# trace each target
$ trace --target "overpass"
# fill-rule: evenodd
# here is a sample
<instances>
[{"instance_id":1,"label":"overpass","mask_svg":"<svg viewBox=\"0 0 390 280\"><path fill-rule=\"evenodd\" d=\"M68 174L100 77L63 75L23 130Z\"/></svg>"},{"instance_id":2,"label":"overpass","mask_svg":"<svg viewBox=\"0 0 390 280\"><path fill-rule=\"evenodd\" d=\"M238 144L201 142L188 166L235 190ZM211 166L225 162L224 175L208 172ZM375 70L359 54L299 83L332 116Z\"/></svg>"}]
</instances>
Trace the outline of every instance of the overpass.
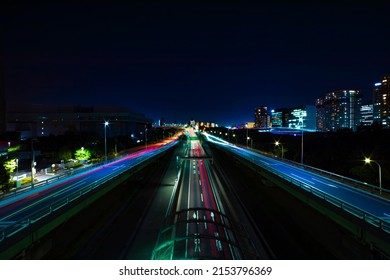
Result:
<instances>
[{"instance_id":1,"label":"overpass","mask_svg":"<svg viewBox=\"0 0 390 280\"><path fill-rule=\"evenodd\" d=\"M368 244L375 251L386 258L390 258L390 192L386 191L380 192L379 188L358 181L304 165L284 161L263 155L256 151L239 147L214 136L204 133L205 139L216 148L233 157L241 164L245 165L284 190L323 214L344 228L362 242Z\"/></svg>"},{"instance_id":2,"label":"overpass","mask_svg":"<svg viewBox=\"0 0 390 280\"><path fill-rule=\"evenodd\" d=\"M213 160L211 156L206 153L197 136L191 128L185 130L188 137L186 154L180 157L181 162L178 179L172 195L172 202L169 206L153 252L152 259L267 259L272 258L272 252L267 246L264 240L259 240L253 234L251 238L242 223L236 216L238 211L231 206L230 199L224 192L224 187L221 183L212 166ZM258 246L254 246L252 239L256 239Z\"/></svg>"},{"instance_id":3,"label":"overpass","mask_svg":"<svg viewBox=\"0 0 390 280\"><path fill-rule=\"evenodd\" d=\"M150 145L147 149L136 152L115 160L106 164L98 166L48 184L28 191L7 199L0 202L0 259L4 259L23 258L26 249L30 248L36 244L45 236L69 219L90 205L95 201L129 178L135 173L154 161L175 146L179 141L172 139L170 143L163 145L156 144Z\"/></svg>"},{"instance_id":4,"label":"overpass","mask_svg":"<svg viewBox=\"0 0 390 280\"><path fill-rule=\"evenodd\" d=\"M180 162L181 170L186 174L177 182L175 195L171 197L171 202L161 229L159 240L156 244L153 258L195 258L199 259L226 258L237 259L244 258L271 258L254 251L247 254L251 239L243 234L240 217L232 215L238 203L227 201L217 176L214 176L210 164L212 157L208 154L199 153L202 146L194 145L185 153L174 160ZM236 160L239 164L252 170L292 195L341 226L360 242L367 244L384 258L389 257L389 226L387 218L388 200L383 192L381 197L377 189L363 184L362 187L369 187L371 191L364 191L357 189L358 182L306 166L289 164L286 162L263 156L254 151L237 147L217 138L208 137L207 143L214 146ZM126 180L126 176L135 171L131 166L141 169L143 165L136 165L135 158L111 163L97 172L81 174L73 181L67 183L59 182L60 186L56 193L45 193L51 199L57 199L40 205L39 211L34 210L34 195L28 197L30 204L28 209L32 212L28 219L20 219L21 223L15 223L17 215L5 219L7 208L1 206L0 237L0 246L1 258L15 258L10 256L22 248L35 243L52 229L70 217L78 214L81 209L87 207L98 195L102 196L121 181ZM15 242L15 246L10 250L3 244ZM66 214L57 220L61 209L66 209ZM172 251L174 243L184 250ZM20 237L27 232L22 242ZM356 201L365 202L357 205ZM188 143L197 142L191 139ZM88 184L91 189L88 195ZM73 212L67 207L73 207ZM218 196L213 195L217 190ZM243 245L247 241L247 246Z\"/></svg>"}]
</instances>

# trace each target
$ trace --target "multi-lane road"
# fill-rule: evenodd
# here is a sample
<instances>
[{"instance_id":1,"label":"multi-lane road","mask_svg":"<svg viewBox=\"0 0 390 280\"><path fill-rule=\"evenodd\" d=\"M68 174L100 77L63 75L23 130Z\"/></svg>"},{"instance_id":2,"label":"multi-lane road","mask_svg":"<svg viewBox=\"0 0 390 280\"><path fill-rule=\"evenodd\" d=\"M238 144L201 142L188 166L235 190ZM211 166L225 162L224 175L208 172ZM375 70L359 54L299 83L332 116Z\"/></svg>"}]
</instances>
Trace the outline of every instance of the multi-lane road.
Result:
<instances>
[{"instance_id":1,"label":"multi-lane road","mask_svg":"<svg viewBox=\"0 0 390 280\"><path fill-rule=\"evenodd\" d=\"M20 194L0 201L0 246L2 241L20 231L28 227L33 223L49 215L58 210L87 193L98 188L103 187L105 182L109 181L145 161L165 151L177 143L177 136L164 143L149 145L146 149L133 153L114 161L59 180L37 188L35 188Z\"/></svg>"},{"instance_id":2,"label":"multi-lane road","mask_svg":"<svg viewBox=\"0 0 390 280\"><path fill-rule=\"evenodd\" d=\"M226 200L221 191L224 187L217 178L212 165L210 156L205 153L200 140L192 129L186 131L187 136L186 149L181 159L180 180L176 190L177 194L174 204L173 214L172 237L175 245L173 256L176 259L244 259L236 234L234 221L228 215L233 210L230 204L226 205ZM47 216L90 191L102 187L104 183L126 172L142 162L168 149L177 143L177 137L167 144L150 145L145 149L98 167L89 169L74 175L40 187L0 201L0 244L9 237L27 228L33 223ZM386 232L390 232L390 201L382 197L374 195L351 186L344 182L329 178L295 165L262 155L249 149L239 147L204 133L205 139L236 155L289 181L298 187L308 191L349 212L382 229Z\"/></svg>"},{"instance_id":3,"label":"multi-lane road","mask_svg":"<svg viewBox=\"0 0 390 280\"><path fill-rule=\"evenodd\" d=\"M372 194L360 189L356 188L344 181L333 179L305 169L261 154L248 149L242 148L227 142L221 139L208 134L204 133L206 139L211 142L257 165L270 171L300 187L336 205L376 226L381 228L390 234L390 201L383 197Z\"/></svg>"},{"instance_id":4,"label":"multi-lane road","mask_svg":"<svg viewBox=\"0 0 390 280\"><path fill-rule=\"evenodd\" d=\"M181 182L176 210L177 215L176 224L181 226L177 226L176 238L183 238L183 242L185 242L184 249L180 251L182 255L176 255L175 258L204 258L227 259L236 259L241 257L236 248L237 244L234 234L231 229L230 221L224 214L223 206L216 187L211 178L210 166L206 154L192 129L188 129L187 133L190 140L187 142L189 146L187 153L184 157L182 177Z\"/></svg>"}]
</instances>

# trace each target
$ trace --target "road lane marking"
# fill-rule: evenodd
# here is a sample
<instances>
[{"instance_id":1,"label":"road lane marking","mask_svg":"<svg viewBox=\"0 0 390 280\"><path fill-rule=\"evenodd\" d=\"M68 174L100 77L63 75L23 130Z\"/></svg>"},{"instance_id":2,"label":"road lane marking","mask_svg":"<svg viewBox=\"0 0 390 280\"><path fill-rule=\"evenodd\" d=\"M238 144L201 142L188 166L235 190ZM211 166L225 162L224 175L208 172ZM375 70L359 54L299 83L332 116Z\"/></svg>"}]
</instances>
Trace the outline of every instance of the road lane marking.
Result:
<instances>
[{"instance_id":1,"label":"road lane marking","mask_svg":"<svg viewBox=\"0 0 390 280\"><path fill-rule=\"evenodd\" d=\"M79 181L64 188L63 188L54 194L53 195L52 197L54 198L60 195L61 195L65 192L71 188L73 188L80 185L84 184L84 182L88 179L90 178L87 178L89 177L85 178Z\"/></svg>"},{"instance_id":2,"label":"road lane marking","mask_svg":"<svg viewBox=\"0 0 390 280\"><path fill-rule=\"evenodd\" d=\"M258 162L266 165L270 165L271 164L263 160L258 160Z\"/></svg>"},{"instance_id":3,"label":"road lane marking","mask_svg":"<svg viewBox=\"0 0 390 280\"><path fill-rule=\"evenodd\" d=\"M382 214L386 216L384 217L380 217L383 219L385 219L388 220L386 219L390 220L390 214L384 213Z\"/></svg>"},{"instance_id":4,"label":"road lane marking","mask_svg":"<svg viewBox=\"0 0 390 280\"><path fill-rule=\"evenodd\" d=\"M125 166L123 163L122 165L114 167L113 170L116 170L124 167Z\"/></svg>"},{"instance_id":5,"label":"road lane marking","mask_svg":"<svg viewBox=\"0 0 390 280\"><path fill-rule=\"evenodd\" d=\"M311 184L315 184L315 183L311 181L297 175L293 173L289 173L292 175L302 180L310 183Z\"/></svg>"},{"instance_id":6,"label":"road lane marking","mask_svg":"<svg viewBox=\"0 0 390 280\"><path fill-rule=\"evenodd\" d=\"M340 188L336 186L328 183L324 181L316 179L312 177L311 179L313 180L321 183L334 188Z\"/></svg>"},{"instance_id":7,"label":"road lane marking","mask_svg":"<svg viewBox=\"0 0 390 280\"><path fill-rule=\"evenodd\" d=\"M50 199L54 198L57 196L56 194L60 194L72 187L74 187L82 183L89 178L85 178L81 180L62 189L54 193L54 194L45 196L39 200L31 204L29 204L25 207L18 210L4 217L2 217L0 221L3 221L24 211L26 211L38 204Z\"/></svg>"}]
</instances>

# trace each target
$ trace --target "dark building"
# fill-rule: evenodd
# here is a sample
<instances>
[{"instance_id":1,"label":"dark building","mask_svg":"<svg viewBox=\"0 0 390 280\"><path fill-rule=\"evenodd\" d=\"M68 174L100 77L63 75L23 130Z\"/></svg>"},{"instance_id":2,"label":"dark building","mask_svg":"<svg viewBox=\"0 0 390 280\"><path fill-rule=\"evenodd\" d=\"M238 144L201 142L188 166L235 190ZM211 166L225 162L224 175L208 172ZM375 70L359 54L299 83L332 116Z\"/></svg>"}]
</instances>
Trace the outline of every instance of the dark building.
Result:
<instances>
[{"instance_id":1,"label":"dark building","mask_svg":"<svg viewBox=\"0 0 390 280\"><path fill-rule=\"evenodd\" d=\"M6 101L4 87L4 83L2 78L0 77L0 83L1 87L0 92L0 136L5 134L6 130ZM1 76L1 73L0 75Z\"/></svg>"},{"instance_id":2,"label":"dark building","mask_svg":"<svg viewBox=\"0 0 390 280\"><path fill-rule=\"evenodd\" d=\"M6 131L6 107L5 86L5 65L4 44L3 40L4 40L3 32L1 25L0 26L0 135L3 135Z\"/></svg>"},{"instance_id":3,"label":"dark building","mask_svg":"<svg viewBox=\"0 0 390 280\"><path fill-rule=\"evenodd\" d=\"M270 117L267 110L267 107L261 106L263 107L259 107L255 108L254 119L254 127L257 128L269 128L270 126Z\"/></svg>"},{"instance_id":4,"label":"dark building","mask_svg":"<svg viewBox=\"0 0 390 280\"><path fill-rule=\"evenodd\" d=\"M138 136L137 134L144 131L146 125L148 128L154 122L141 113L131 112L122 108L104 106L104 107L61 106L52 106L36 104L23 105L19 104L15 107L9 106L8 121L7 123L8 131L19 132L22 139L33 137L47 136L52 135L62 135L68 133L78 134L82 133L103 135L105 130L105 121L110 122L106 132L109 136L132 135Z\"/></svg>"}]
</instances>

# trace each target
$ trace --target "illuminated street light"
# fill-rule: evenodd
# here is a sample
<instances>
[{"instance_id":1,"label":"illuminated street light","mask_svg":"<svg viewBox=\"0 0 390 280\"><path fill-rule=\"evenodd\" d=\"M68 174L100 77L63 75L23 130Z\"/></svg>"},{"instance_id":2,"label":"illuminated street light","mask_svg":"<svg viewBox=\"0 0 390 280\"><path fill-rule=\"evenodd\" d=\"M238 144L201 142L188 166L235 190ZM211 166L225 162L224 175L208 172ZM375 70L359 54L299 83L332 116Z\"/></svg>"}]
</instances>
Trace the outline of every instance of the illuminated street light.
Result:
<instances>
[{"instance_id":1,"label":"illuminated street light","mask_svg":"<svg viewBox=\"0 0 390 280\"><path fill-rule=\"evenodd\" d=\"M105 164L107 164L107 145L106 132L106 128L109 124L108 120L107 122L106 120L104 123L104 130L105 146Z\"/></svg>"},{"instance_id":2,"label":"illuminated street light","mask_svg":"<svg viewBox=\"0 0 390 280\"><path fill-rule=\"evenodd\" d=\"M278 141L276 141L275 144L275 146L279 146L280 144L282 151L282 161L284 157L284 155L283 157L284 153L284 149L282 144Z\"/></svg>"},{"instance_id":3,"label":"illuminated street light","mask_svg":"<svg viewBox=\"0 0 390 280\"><path fill-rule=\"evenodd\" d=\"M304 141L303 142L304 131L303 118L301 117L300 116L299 121L301 124L301 165L303 165L303 157Z\"/></svg>"},{"instance_id":4,"label":"illuminated street light","mask_svg":"<svg viewBox=\"0 0 390 280\"><path fill-rule=\"evenodd\" d=\"M248 139L249 141L248 132L248 123L245 124L246 128L246 145L248 149Z\"/></svg>"},{"instance_id":5,"label":"illuminated street light","mask_svg":"<svg viewBox=\"0 0 390 280\"><path fill-rule=\"evenodd\" d=\"M35 139L31 139L31 151L32 155L31 168L31 187L34 188L34 178L35 180L34 176L36 172L36 167L35 169L36 164L35 159L34 142L35 141L37 140Z\"/></svg>"},{"instance_id":6,"label":"illuminated street light","mask_svg":"<svg viewBox=\"0 0 390 280\"><path fill-rule=\"evenodd\" d=\"M376 163L379 169L379 192L381 195L382 191L381 172L381 167L380 165L377 161L373 160L369 159L371 158L365 158L365 163L370 164L372 162Z\"/></svg>"}]
</instances>

